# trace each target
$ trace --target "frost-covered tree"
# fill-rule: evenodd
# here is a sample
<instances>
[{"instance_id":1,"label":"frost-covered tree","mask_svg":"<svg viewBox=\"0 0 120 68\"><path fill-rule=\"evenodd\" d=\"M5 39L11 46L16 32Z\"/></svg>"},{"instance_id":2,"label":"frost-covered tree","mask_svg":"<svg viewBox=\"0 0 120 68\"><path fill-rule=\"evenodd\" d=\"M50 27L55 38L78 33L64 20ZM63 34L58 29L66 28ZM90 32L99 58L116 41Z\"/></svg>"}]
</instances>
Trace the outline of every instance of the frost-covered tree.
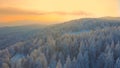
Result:
<instances>
[{"instance_id":1,"label":"frost-covered tree","mask_svg":"<svg viewBox=\"0 0 120 68\"><path fill-rule=\"evenodd\" d=\"M105 54L103 53L101 53L98 57L96 61L96 67L99 68L104 68L105 62Z\"/></svg>"},{"instance_id":2,"label":"frost-covered tree","mask_svg":"<svg viewBox=\"0 0 120 68\"><path fill-rule=\"evenodd\" d=\"M63 68L60 60L57 62L56 68Z\"/></svg>"},{"instance_id":3,"label":"frost-covered tree","mask_svg":"<svg viewBox=\"0 0 120 68\"><path fill-rule=\"evenodd\" d=\"M66 60L66 64L65 62L64 68L71 68L71 59L69 55Z\"/></svg>"},{"instance_id":4,"label":"frost-covered tree","mask_svg":"<svg viewBox=\"0 0 120 68\"><path fill-rule=\"evenodd\" d=\"M114 64L114 68L120 68L120 60L119 57L116 61L115 66Z\"/></svg>"},{"instance_id":5,"label":"frost-covered tree","mask_svg":"<svg viewBox=\"0 0 120 68\"><path fill-rule=\"evenodd\" d=\"M114 58L113 53L109 52L106 54L105 64L104 68L113 68L114 66Z\"/></svg>"},{"instance_id":6,"label":"frost-covered tree","mask_svg":"<svg viewBox=\"0 0 120 68\"><path fill-rule=\"evenodd\" d=\"M8 64L7 63L3 63L2 66L2 68L10 68Z\"/></svg>"}]
</instances>

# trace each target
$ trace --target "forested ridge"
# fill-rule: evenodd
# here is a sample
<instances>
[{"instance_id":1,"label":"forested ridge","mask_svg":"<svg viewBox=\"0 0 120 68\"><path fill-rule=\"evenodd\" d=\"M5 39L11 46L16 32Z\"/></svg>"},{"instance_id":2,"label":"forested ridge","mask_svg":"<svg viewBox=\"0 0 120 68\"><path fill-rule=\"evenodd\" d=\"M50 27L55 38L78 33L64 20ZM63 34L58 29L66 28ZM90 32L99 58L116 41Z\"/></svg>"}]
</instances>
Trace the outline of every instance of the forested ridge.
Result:
<instances>
[{"instance_id":1,"label":"forested ridge","mask_svg":"<svg viewBox=\"0 0 120 68\"><path fill-rule=\"evenodd\" d=\"M120 22L119 18L115 19L116 18L105 19L107 18L85 18L81 19L75 20L70 21L60 24L45 26L41 25L37 26L26 26L8 27L0 28L0 68L120 68Z\"/></svg>"}]
</instances>

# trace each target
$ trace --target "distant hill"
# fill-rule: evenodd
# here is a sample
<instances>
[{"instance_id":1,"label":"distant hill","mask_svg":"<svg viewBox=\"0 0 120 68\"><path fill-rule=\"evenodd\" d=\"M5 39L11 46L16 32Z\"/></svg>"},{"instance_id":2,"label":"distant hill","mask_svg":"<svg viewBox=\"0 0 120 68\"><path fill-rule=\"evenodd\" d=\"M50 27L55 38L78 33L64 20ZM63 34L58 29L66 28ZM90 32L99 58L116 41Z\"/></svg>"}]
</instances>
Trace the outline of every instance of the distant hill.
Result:
<instances>
[{"instance_id":1,"label":"distant hill","mask_svg":"<svg viewBox=\"0 0 120 68\"><path fill-rule=\"evenodd\" d=\"M112 20L120 20L120 17L111 17L107 16L109 17L101 17L101 19Z\"/></svg>"},{"instance_id":2,"label":"distant hill","mask_svg":"<svg viewBox=\"0 0 120 68\"><path fill-rule=\"evenodd\" d=\"M108 17L110 18L106 17L103 17L99 18L83 18L69 21L59 24L54 25L49 28L55 31L71 32L74 32L84 30L93 30L102 29L108 27L115 27L120 26L120 18L119 20L120 17Z\"/></svg>"},{"instance_id":3,"label":"distant hill","mask_svg":"<svg viewBox=\"0 0 120 68\"><path fill-rule=\"evenodd\" d=\"M6 32L16 31L14 30L18 31L16 32L28 30L33 30L33 29L37 31L37 30L41 30L42 29L43 31L44 32L50 32L47 34L51 33L55 33L59 32L61 34L75 32L88 31L102 29L109 27L116 27L120 26L120 19L119 19L120 17L103 17L99 18L83 18L69 21L58 24L52 25L35 24L29 24L30 21L25 21L27 22L23 21L19 21L18 23L26 23L26 25L21 25L11 26L1 27L0 30L3 30L5 32L6 29ZM43 29L41 28L45 28Z\"/></svg>"}]
</instances>

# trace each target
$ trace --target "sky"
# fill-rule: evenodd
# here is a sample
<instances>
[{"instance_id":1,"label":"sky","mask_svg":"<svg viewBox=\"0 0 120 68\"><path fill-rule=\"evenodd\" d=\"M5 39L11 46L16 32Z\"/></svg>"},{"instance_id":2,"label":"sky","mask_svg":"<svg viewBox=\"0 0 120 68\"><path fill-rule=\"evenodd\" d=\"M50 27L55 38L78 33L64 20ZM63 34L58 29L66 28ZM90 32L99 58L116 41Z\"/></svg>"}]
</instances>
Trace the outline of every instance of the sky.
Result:
<instances>
[{"instance_id":1,"label":"sky","mask_svg":"<svg viewBox=\"0 0 120 68\"><path fill-rule=\"evenodd\" d=\"M70 20L82 18L89 17L102 17L109 16L116 17L120 16L120 0L0 0L0 24L9 24L13 22L22 21L38 21L45 24L54 24L60 22L62 22Z\"/></svg>"}]
</instances>

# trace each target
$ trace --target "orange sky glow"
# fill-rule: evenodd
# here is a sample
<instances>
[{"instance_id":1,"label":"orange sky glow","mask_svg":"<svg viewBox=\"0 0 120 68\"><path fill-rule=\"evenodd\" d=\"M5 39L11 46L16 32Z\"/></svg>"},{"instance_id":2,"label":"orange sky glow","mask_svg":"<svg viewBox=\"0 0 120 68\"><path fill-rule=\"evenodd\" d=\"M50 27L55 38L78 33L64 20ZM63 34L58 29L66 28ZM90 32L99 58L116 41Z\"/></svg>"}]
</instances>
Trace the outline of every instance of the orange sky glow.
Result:
<instances>
[{"instance_id":1,"label":"orange sky glow","mask_svg":"<svg viewBox=\"0 0 120 68\"><path fill-rule=\"evenodd\" d=\"M7 23L11 22L9 23L16 21L26 20L31 21L35 21L44 22L44 24L56 24L56 22L62 22L74 19L82 18L87 17L98 17L111 16L116 17L120 16L119 11L120 10L119 3L120 5L119 0L0 0L0 24L1 22L3 23Z\"/></svg>"}]
</instances>

